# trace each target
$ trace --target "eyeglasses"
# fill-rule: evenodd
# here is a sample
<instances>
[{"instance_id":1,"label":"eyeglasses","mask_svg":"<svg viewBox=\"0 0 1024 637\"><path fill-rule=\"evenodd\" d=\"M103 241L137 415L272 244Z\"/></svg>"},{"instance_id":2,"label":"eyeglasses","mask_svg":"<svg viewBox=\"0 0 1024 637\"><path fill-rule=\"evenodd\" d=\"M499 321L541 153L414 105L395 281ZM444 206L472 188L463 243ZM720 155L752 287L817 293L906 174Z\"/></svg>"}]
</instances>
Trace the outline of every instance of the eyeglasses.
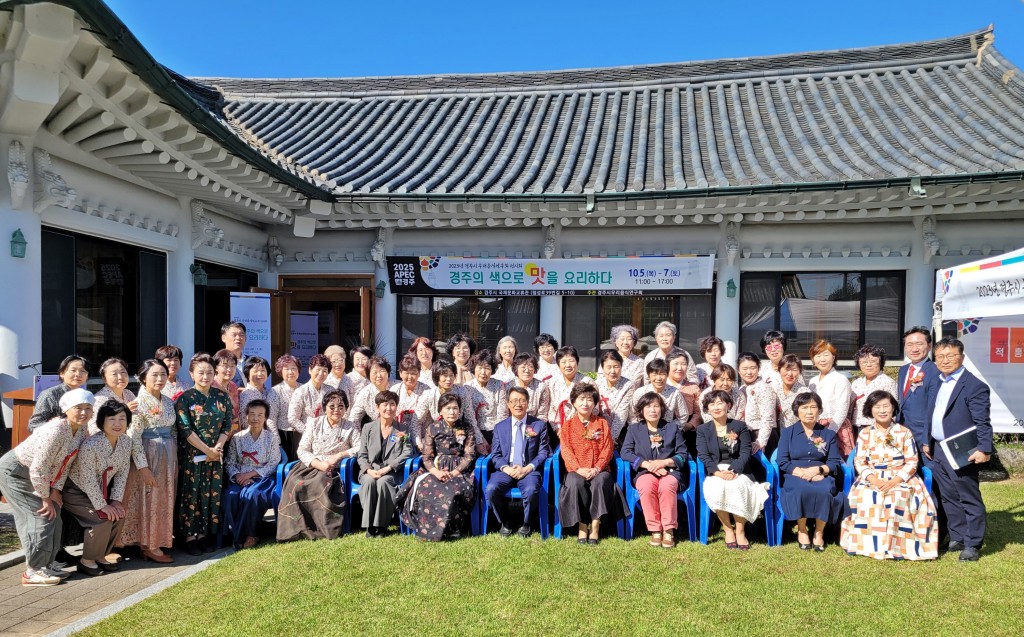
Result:
<instances>
[{"instance_id":1,"label":"eyeglasses","mask_svg":"<svg viewBox=\"0 0 1024 637\"><path fill-rule=\"evenodd\" d=\"M946 354L936 355L935 358L936 361L953 361L957 360L962 357L962 354L956 353Z\"/></svg>"},{"instance_id":2,"label":"eyeglasses","mask_svg":"<svg viewBox=\"0 0 1024 637\"><path fill-rule=\"evenodd\" d=\"M528 405L528 401L526 400L518 399L520 400L510 400L509 399L508 404L512 406L519 406Z\"/></svg>"},{"instance_id":3,"label":"eyeglasses","mask_svg":"<svg viewBox=\"0 0 1024 637\"><path fill-rule=\"evenodd\" d=\"M783 347L782 343L777 342L773 342L766 345L765 346L765 350L772 349L782 349Z\"/></svg>"}]
</instances>

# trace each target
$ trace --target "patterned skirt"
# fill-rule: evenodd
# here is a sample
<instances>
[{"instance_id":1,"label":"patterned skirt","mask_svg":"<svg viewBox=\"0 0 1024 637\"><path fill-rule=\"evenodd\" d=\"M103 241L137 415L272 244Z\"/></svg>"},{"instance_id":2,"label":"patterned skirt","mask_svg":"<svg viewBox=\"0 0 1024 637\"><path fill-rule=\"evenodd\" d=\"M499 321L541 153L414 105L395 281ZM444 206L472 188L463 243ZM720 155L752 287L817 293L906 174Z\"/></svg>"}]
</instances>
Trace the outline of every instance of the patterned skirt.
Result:
<instances>
[{"instance_id":1,"label":"patterned skirt","mask_svg":"<svg viewBox=\"0 0 1024 637\"><path fill-rule=\"evenodd\" d=\"M431 541L440 541L452 536L461 534L470 518L475 498L475 485L472 474L461 474L442 482L423 467L418 472L405 481L399 491L397 499L402 522L416 533L417 537ZM451 471L454 467L438 466L442 469Z\"/></svg>"},{"instance_id":2,"label":"patterned skirt","mask_svg":"<svg viewBox=\"0 0 1024 637\"><path fill-rule=\"evenodd\" d=\"M178 469L177 446L174 438L143 439L142 443L148 465L156 480L156 486L149 488L145 486L138 471L133 464L129 472L125 492L124 504L127 514L117 546L139 545L146 548L156 548L171 547L173 542L174 507Z\"/></svg>"},{"instance_id":3,"label":"patterned skirt","mask_svg":"<svg viewBox=\"0 0 1024 637\"><path fill-rule=\"evenodd\" d=\"M302 538L311 539L335 539L342 536L347 503L346 486L336 472L326 473L299 462L289 474L283 486L278 512L277 540L284 542Z\"/></svg>"},{"instance_id":4,"label":"patterned skirt","mask_svg":"<svg viewBox=\"0 0 1024 637\"><path fill-rule=\"evenodd\" d=\"M848 498L851 514L843 521L840 542L841 547L852 555L861 555L878 559L928 560L937 558L939 529L934 504L921 479L913 475L910 480L891 489L884 494L874 489L863 476L852 486ZM891 470L884 470L879 477L883 480L889 480L895 472Z\"/></svg>"}]
</instances>

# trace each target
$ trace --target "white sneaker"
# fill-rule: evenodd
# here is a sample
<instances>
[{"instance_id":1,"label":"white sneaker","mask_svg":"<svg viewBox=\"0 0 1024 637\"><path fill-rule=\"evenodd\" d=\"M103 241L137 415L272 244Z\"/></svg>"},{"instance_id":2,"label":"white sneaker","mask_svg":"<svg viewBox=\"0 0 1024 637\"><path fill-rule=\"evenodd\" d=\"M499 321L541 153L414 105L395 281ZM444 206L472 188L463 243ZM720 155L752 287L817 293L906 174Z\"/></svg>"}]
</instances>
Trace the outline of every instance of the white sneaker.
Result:
<instances>
[{"instance_id":1,"label":"white sneaker","mask_svg":"<svg viewBox=\"0 0 1024 637\"><path fill-rule=\"evenodd\" d=\"M38 569L30 575L26 572L22 574L21 579L22 586L27 587L37 587L54 586L61 583L61 578L47 574L45 569Z\"/></svg>"},{"instance_id":2,"label":"white sneaker","mask_svg":"<svg viewBox=\"0 0 1024 637\"><path fill-rule=\"evenodd\" d=\"M49 566L42 569L41 570L48 575L58 578L62 580L70 577L71 573L64 570L63 566L58 566L60 562L52 562Z\"/></svg>"}]
</instances>

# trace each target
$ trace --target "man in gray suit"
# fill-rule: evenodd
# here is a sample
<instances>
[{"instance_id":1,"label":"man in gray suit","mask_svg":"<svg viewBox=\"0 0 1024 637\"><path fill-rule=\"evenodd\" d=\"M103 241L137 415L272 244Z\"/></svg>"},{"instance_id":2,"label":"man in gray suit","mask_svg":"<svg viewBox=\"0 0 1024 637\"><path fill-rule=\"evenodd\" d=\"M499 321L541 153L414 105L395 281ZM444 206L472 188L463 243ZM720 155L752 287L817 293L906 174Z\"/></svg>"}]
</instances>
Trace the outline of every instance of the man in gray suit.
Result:
<instances>
[{"instance_id":1,"label":"man in gray suit","mask_svg":"<svg viewBox=\"0 0 1024 637\"><path fill-rule=\"evenodd\" d=\"M357 458L359 469L359 498L363 513L362 522L367 537L378 537L385 533L395 514L397 489L405 462L411 455L413 446L408 432L396 418L399 396L391 391L381 391L375 398L378 418L363 426L360 434L361 446Z\"/></svg>"}]
</instances>

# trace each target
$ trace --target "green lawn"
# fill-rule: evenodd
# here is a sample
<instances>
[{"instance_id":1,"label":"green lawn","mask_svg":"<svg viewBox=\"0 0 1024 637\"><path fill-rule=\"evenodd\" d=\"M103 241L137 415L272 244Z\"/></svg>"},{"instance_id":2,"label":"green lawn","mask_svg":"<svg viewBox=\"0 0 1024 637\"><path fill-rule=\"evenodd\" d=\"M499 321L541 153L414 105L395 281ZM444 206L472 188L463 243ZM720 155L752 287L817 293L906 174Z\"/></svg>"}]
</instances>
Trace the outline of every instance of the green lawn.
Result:
<instances>
[{"instance_id":1,"label":"green lawn","mask_svg":"<svg viewBox=\"0 0 1024 637\"><path fill-rule=\"evenodd\" d=\"M432 545L399 536L373 541L356 534L333 541L268 545L233 555L188 580L83 632L87 635L431 635L726 635L733 637L768 634L791 635L1019 635L1024 606L1021 588L1024 578L1024 480L982 485L989 512L989 533L981 562L961 564L951 555L930 563L882 562L847 556L832 544L824 554L799 551L792 542L774 550L757 544L749 552L727 551L720 540L707 546L683 542L671 550L649 548L646 541L607 540L597 547L579 547L574 540L502 539L497 535Z\"/></svg>"}]
</instances>

